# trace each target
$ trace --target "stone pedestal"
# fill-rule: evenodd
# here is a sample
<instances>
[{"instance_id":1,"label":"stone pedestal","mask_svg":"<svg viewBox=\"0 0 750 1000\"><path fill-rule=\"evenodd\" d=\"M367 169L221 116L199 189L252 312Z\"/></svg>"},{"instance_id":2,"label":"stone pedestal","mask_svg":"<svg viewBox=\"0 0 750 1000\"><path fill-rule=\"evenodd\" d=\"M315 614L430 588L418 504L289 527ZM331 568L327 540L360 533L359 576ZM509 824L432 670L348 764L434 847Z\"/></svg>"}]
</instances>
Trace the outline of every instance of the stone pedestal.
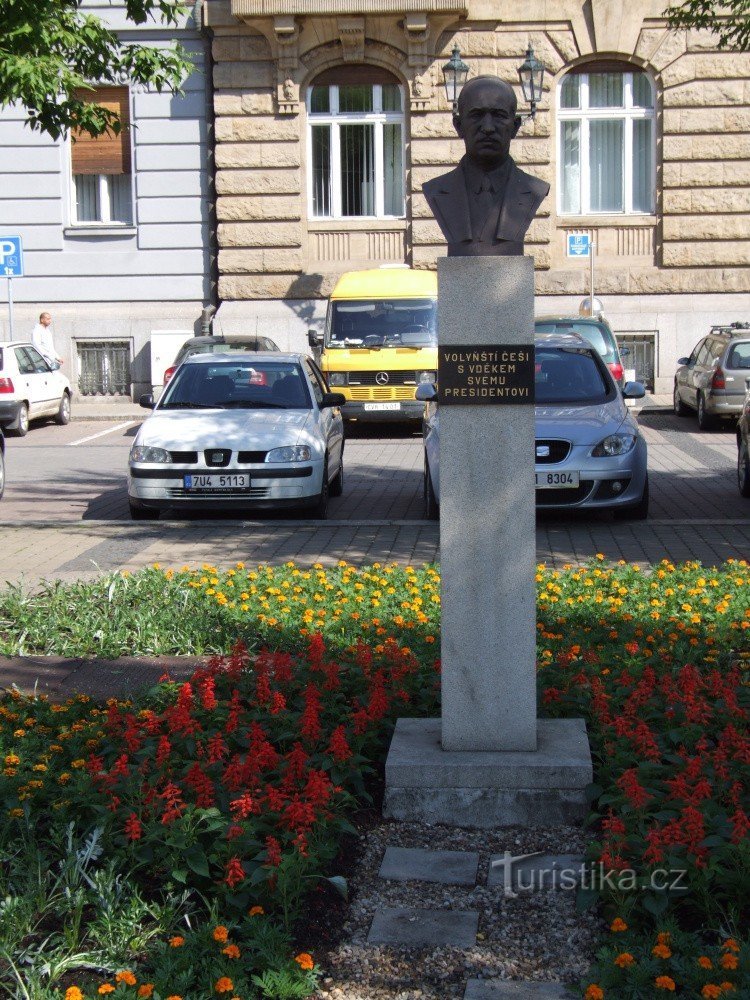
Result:
<instances>
[{"instance_id":1,"label":"stone pedestal","mask_svg":"<svg viewBox=\"0 0 750 1000\"><path fill-rule=\"evenodd\" d=\"M399 719L387 760L384 816L480 828L508 825L541 826L583 821L587 807L585 788L594 779L584 720L536 720L535 476L533 388L510 395L509 387L525 378L533 386L534 274L531 257L442 258L438 265L439 364L444 374L440 412L440 492L442 720ZM519 351L528 356L529 372L503 367L500 361L512 363ZM482 401L477 401L477 386L482 386Z\"/></svg>"}]
</instances>

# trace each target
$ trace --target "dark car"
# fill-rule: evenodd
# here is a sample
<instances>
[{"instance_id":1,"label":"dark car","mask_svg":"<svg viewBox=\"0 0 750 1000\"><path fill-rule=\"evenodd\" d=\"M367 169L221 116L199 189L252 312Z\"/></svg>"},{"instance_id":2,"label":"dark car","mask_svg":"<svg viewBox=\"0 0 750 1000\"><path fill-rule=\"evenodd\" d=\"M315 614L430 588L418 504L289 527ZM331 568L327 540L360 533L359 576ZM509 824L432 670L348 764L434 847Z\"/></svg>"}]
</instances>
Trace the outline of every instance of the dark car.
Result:
<instances>
[{"instance_id":1,"label":"dark car","mask_svg":"<svg viewBox=\"0 0 750 1000\"><path fill-rule=\"evenodd\" d=\"M275 342L266 336L256 335L245 335L234 337L227 337L223 335L213 335L209 336L197 336L189 339L183 344L178 353L173 364L164 371L164 385L166 386L178 367L186 358L197 354L222 353L238 351L247 352L278 352L279 348Z\"/></svg>"},{"instance_id":2,"label":"dark car","mask_svg":"<svg viewBox=\"0 0 750 1000\"><path fill-rule=\"evenodd\" d=\"M738 421L736 432L738 452L737 461L737 477L740 494L744 497L750 499L750 375L745 381L746 390L742 412Z\"/></svg>"},{"instance_id":3,"label":"dark car","mask_svg":"<svg viewBox=\"0 0 750 1000\"><path fill-rule=\"evenodd\" d=\"M2 497L4 492L5 482L5 464L4 460L5 448L5 440L2 429L0 426L0 500Z\"/></svg>"},{"instance_id":4,"label":"dark car","mask_svg":"<svg viewBox=\"0 0 750 1000\"><path fill-rule=\"evenodd\" d=\"M573 334L584 338L600 355L609 369L618 387L622 389L625 383L622 358L629 353L627 348L620 349L609 323L602 317L586 317L542 316L535 321L535 334Z\"/></svg>"},{"instance_id":5,"label":"dark car","mask_svg":"<svg viewBox=\"0 0 750 1000\"><path fill-rule=\"evenodd\" d=\"M673 406L678 417L697 411L698 426L702 430L709 430L722 418L737 418L742 411L745 397L745 380L750 374L750 324L737 322L726 326L714 326L708 335L698 342L689 357L679 359L674 381Z\"/></svg>"}]
</instances>

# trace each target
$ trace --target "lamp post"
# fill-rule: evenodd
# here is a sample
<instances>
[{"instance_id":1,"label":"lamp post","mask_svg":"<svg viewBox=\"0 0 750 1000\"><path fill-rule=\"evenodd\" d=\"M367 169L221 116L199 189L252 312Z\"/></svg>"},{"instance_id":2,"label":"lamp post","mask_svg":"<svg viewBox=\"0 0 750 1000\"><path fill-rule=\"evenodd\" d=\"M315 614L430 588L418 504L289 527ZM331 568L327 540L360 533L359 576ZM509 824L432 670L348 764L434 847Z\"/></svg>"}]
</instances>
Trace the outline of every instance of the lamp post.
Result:
<instances>
[{"instance_id":1,"label":"lamp post","mask_svg":"<svg viewBox=\"0 0 750 1000\"><path fill-rule=\"evenodd\" d=\"M451 106L454 115L457 111L458 98L468 76L469 68L462 60L457 42L453 47L451 57L447 63L442 67L444 78L444 83L447 99Z\"/></svg>"},{"instance_id":2,"label":"lamp post","mask_svg":"<svg viewBox=\"0 0 750 1000\"><path fill-rule=\"evenodd\" d=\"M522 116L524 120L534 119L537 105L541 100L544 74L544 66L535 58L532 46L529 44L524 61L517 71L519 76L524 99L530 106L530 112Z\"/></svg>"}]
</instances>

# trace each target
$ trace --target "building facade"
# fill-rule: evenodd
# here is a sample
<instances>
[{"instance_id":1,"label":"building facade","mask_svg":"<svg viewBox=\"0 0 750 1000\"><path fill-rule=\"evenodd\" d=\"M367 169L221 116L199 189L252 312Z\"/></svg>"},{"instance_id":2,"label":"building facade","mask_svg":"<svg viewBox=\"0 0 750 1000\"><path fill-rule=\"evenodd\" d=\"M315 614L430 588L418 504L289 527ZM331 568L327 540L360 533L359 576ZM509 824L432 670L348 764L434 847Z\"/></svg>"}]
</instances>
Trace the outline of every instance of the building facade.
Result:
<instances>
[{"instance_id":1,"label":"building facade","mask_svg":"<svg viewBox=\"0 0 750 1000\"><path fill-rule=\"evenodd\" d=\"M180 95L123 85L97 89L96 100L117 109L127 126L118 137L53 140L26 127L23 108L0 110L0 234L22 237L26 273L12 283L14 337L27 340L42 309L51 312L57 350L77 394L134 397L151 389L151 346L161 333L179 342L201 330L202 311L215 297L215 280L212 276L213 212L210 65L206 36L192 16L180 31L155 25L136 30L123 18L123 5L87 0L84 6L125 37L156 46L169 46L176 37L189 52L195 66ZM7 281L0 279L0 339L8 339L10 324Z\"/></svg>"},{"instance_id":2,"label":"building facade","mask_svg":"<svg viewBox=\"0 0 750 1000\"><path fill-rule=\"evenodd\" d=\"M524 124L511 150L520 167L551 183L551 191L526 237L527 253L534 255L538 314L575 314L590 289L590 264L568 254L568 237L587 233L596 247L594 289L621 342L630 344L641 375L658 391L670 391L676 359L687 352L711 324L750 319L750 55L719 51L712 34L668 30L661 0L634 0L626 6L610 0L367 0L204 0L204 18L212 38L219 287L218 325L226 332L261 328L287 348L304 349L307 327L320 325L333 281L346 269L397 263L431 269L446 248L421 192L422 183L454 166L464 151L452 125L440 71L456 43L473 76L492 72L518 88L517 70L530 43L545 68L545 94L535 119Z\"/></svg>"}]
</instances>

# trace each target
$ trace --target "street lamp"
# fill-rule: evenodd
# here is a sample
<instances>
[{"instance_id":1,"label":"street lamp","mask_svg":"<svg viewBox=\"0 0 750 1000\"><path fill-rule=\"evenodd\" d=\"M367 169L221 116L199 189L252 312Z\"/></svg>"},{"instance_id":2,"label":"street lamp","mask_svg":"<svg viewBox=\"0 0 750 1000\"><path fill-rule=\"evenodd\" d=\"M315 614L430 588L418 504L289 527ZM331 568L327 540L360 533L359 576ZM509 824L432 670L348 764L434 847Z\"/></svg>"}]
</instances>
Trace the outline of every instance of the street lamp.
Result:
<instances>
[{"instance_id":1,"label":"street lamp","mask_svg":"<svg viewBox=\"0 0 750 1000\"><path fill-rule=\"evenodd\" d=\"M447 99L451 105L454 115L457 111L458 98L467 78L469 71L469 66L462 61L457 42L453 47L450 60L442 68Z\"/></svg>"},{"instance_id":2,"label":"street lamp","mask_svg":"<svg viewBox=\"0 0 750 1000\"><path fill-rule=\"evenodd\" d=\"M544 66L535 58L532 46L528 45L525 60L517 70L522 88L524 99L530 106L530 112L522 116L526 120L535 118L537 104L541 101L544 73Z\"/></svg>"}]
</instances>

